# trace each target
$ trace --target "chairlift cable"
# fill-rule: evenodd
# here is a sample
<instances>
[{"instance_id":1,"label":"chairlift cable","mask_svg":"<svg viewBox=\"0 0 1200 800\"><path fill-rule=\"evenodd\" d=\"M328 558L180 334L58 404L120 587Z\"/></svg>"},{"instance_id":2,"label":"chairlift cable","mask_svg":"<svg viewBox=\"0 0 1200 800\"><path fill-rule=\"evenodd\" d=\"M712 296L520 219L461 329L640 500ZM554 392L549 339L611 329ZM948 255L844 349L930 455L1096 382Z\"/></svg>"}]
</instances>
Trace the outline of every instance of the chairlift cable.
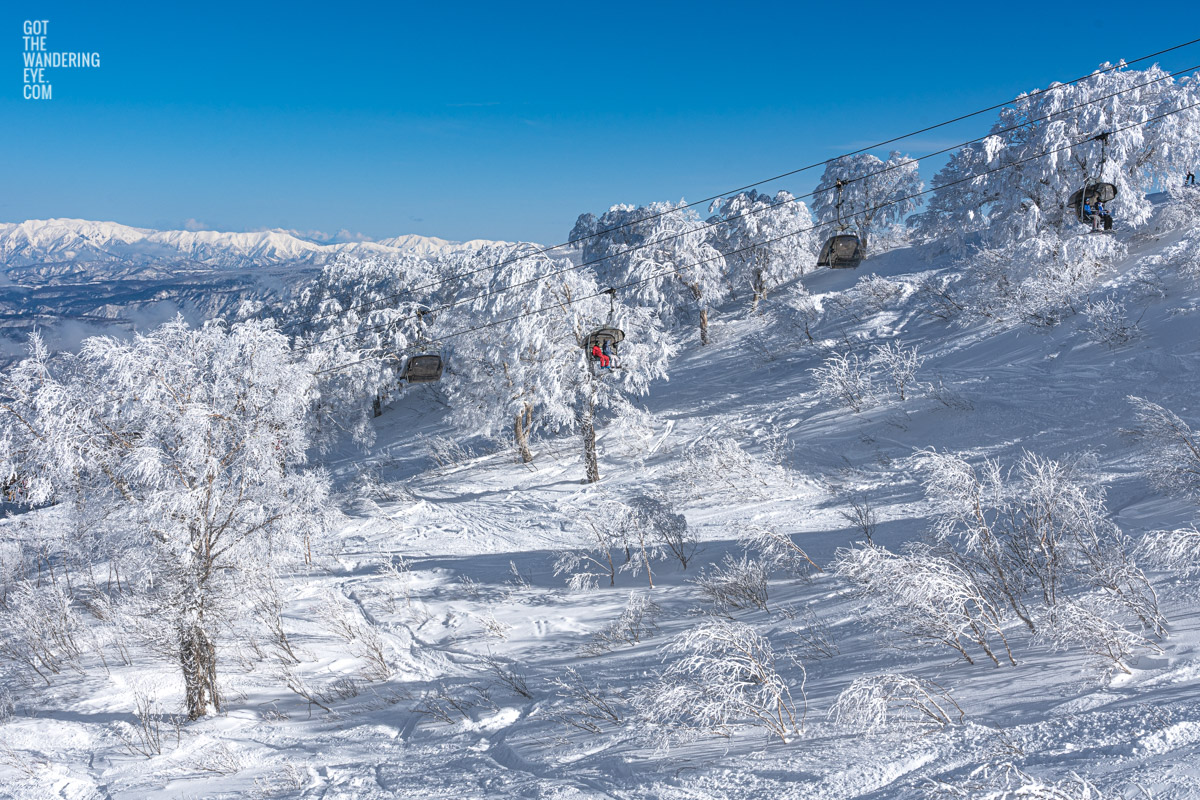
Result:
<instances>
[{"instance_id":1,"label":"chairlift cable","mask_svg":"<svg viewBox=\"0 0 1200 800\"><path fill-rule=\"evenodd\" d=\"M616 257L674 240L686 235L795 203L835 189L837 183L778 203L747 211L731 217L705 222L696 227L587 261L464 298L457 299L419 313L432 313L450 309L462 304L484 299L535 283L540 280L595 265ZM1051 119L1070 112L1173 77L1200 69L1200 64L1075 105L935 151L853 178L839 181L845 185L889 172L915 162L952 151L997 135ZM531 253L499 263L419 286L326 315L310 318L314 321L332 316L339 316L393 299L404 294L439 286L455 278L475 274L486 269L493 269L546 251L536 250ZM306 350L358 334L351 333L317 341L299 349ZM406 315L383 325L394 325L412 319L414 315ZM821 223L805 230L816 230L830 223ZM664 215L659 214L645 219L651 219Z\"/></svg>"},{"instance_id":2,"label":"chairlift cable","mask_svg":"<svg viewBox=\"0 0 1200 800\"><path fill-rule=\"evenodd\" d=\"M1050 91L1153 58L1200 42L1197 38L1130 61L1121 61L1114 65L1062 83L1057 83L1006 102L997 104L870 145L863 148L798 168L668 210L547 247L540 248L499 262L459 273L425 284L339 311L303 320L284 326L285 330L295 325L340 315L405 295L426 290L485 271L493 271L501 267L572 245L618 230L655 219L813 169L849 156L856 155L998 109L1037 97ZM1193 67L1170 74L1158 79L1059 111L1038 120L1033 120L912 159L919 161L980 141L985 138L1085 106L1199 68ZM705 223L704 227L733 220L768 209L759 209L714 223ZM827 191L828 187L793 198L793 202ZM852 182L902 166L897 166L848 180ZM622 252L611 254L603 258L611 258L645 246L641 245ZM605 259L598 259L578 266L587 266Z\"/></svg>"},{"instance_id":3,"label":"chairlift cable","mask_svg":"<svg viewBox=\"0 0 1200 800\"><path fill-rule=\"evenodd\" d=\"M710 222L705 222L690 230L680 231L680 233L662 237L651 242L647 242L624 249L615 253L609 253L600 257L576 265L566 266L561 269L549 271L544 274L506 285L496 289L490 289L474 295L447 302L435 308L427 309L424 313L433 313L446 311L469 302L473 302L477 300L485 300L490 297L506 293L508 291L524 287L531 284L537 283L543 279L561 275L567 272L574 272L580 270L584 267L599 264L606 260L630 253L635 252L653 245L660 245L665 242L676 240L681 236L718 225L734 221L741 218L795 203L806 198L814 197L818 194L836 189L836 184L822 188L818 188L806 194L786 200L781 203L765 206L759 209L744 212L739 215ZM1058 110L1035 119L1025 121L1018 125L1011 126L989 133L984 136L970 139L963 143L950 146L909 160L893 166L875 170L875 172L869 173L853 178L838 181L842 184L847 185L857 181L872 178L872 176L885 174L913 162L940 155L953 150L957 150L965 146L979 142L987 138L1023 127L1045 121L1087 106L1091 106L1091 104L1101 102L1137 89L1142 89L1146 86L1179 76L1184 73L1200 70L1200 64L1179 71L1166 74L1162 77L1144 83L1133 85L1128 88L1105 95L1083 103L1078 103L1074 106ZM397 294L366 302L359 306L353 306L335 314L326 314L326 317L341 314L388 300L410 291L417 291L433 287L446 282L449 278L444 281L439 281L404 290ZM321 345L360 335L361 331L348 332L341 335L323 339L317 342L313 342L297 349L301 351L313 349ZM908 197L879 205L864 210L875 210L899 203L904 200L923 196L945 186L951 186L955 184L948 184L931 188ZM390 326L400 324L413 318L412 313L372 327L368 327L367 331L383 330ZM817 223L801 230L793 231L793 233L803 233L810 230L817 230L825 227L830 223ZM1091 137L1069 146L1078 146L1089 141L1095 137ZM743 252L743 248L725 254L730 255L736 253ZM463 273L463 275L471 275L482 270L473 270L475 271ZM517 259L511 259L502 263L514 263ZM758 246L762 246L765 242L758 242ZM313 321L324 317L314 317ZM501 265L497 264L492 269ZM481 269L487 269L487 267L481 267Z\"/></svg>"},{"instance_id":4,"label":"chairlift cable","mask_svg":"<svg viewBox=\"0 0 1200 800\"><path fill-rule=\"evenodd\" d=\"M434 339L439 343L471 333L488 329L529 316L539 314L600 296L621 289L631 288L675 272L679 272L724 257L728 254L721 254L678 267L673 267L654 273L647 277L571 299L563 303L555 303L457 331ZM985 176L1068 150L1089 140L1085 139L1002 165L900 198L873 206L869 210L874 211L928 194L934 191L972 181ZM1200 101L1112 130L1108 133L1118 133L1140 127L1175 114L1200 107ZM731 251L735 253L747 252L757 247L813 230L818 226L811 226L793 231ZM318 375L382 359L389 356L374 356L315 371ZM380 330L394 323L388 323L372 330ZM408 352L413 348L400 348L400 352Z\"/></svg>"}]
</instances>

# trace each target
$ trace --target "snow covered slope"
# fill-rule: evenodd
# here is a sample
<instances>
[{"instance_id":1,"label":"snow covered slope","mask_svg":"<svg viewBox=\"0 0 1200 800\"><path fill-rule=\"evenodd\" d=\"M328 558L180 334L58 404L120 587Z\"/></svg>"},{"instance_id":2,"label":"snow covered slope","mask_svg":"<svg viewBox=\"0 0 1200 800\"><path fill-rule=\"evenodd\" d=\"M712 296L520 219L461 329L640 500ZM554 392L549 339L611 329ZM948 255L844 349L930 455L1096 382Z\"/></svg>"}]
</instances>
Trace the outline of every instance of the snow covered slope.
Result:
<instances>
[{"instance_id":1,"label":"snow covered slope","mask_svg":"<svg viewBox=\"0 0 1200 800\"><path fill-rule=\"evenodd\" d=\"M1200 228L1118 239L1129 252L1078 307L1053 325L999 324L976 318L943 319L935 298L940 279L959 280L954 263L927 249L902 249L868 260L857 270L813 272L800 280L820 313L806 335L792 309L795 286L775 293L760 316L732 303L713 315L713 345L690 347L645 402L645 417L608 422L600 432L602 483L585 486L577 437L537 441L534 466L516 464L509 449L453 436L435 386L410 389L376 420L378 440L369 455L350 447L324 460L338 478L343 519L330 554L282 586L282 623L300 663L271 656L271 645L223 654L225 712L176 730L168 722L180 704L180 681L168 662L135 652L134 664L99 665L95 647L80 657L87 674L65 673L21 692L0 728L0 797L593 798L721 799L728 798L1188 798L1200 796L1200 591L1174 573L1150 572L1169 628L1124 671L1009 627L1015 663L968 662L949 648L879 629L861 598L828 570L837 550L865 537L894 551L928 533L938 509L925 493L919 450L963 451L1012 465L1026 452L1076 461L1106 489L1106 510L1130 537L1194 520L1195 509L1154 489L1136 467L1127 395L1140 395L1200 423L1200 310L1195 246ZM697 627L715 608L698 580L728 555L741 559L750 526L777 529L801 546L822 571L772 574L761 605L727 606L716 615L751 627L774 642L777 669L803 717L799 732L784 741L745 723L663 749L650 740L639 700L674 656L663 646ZM594 588L571 589L555 566L587 533L586 516L648 491L669 498L701 542L689 565L655 559L652 576L623 568ZM904 400L884 390L857 413L820 394L812 371L841 351L863 354L884 341L915 348L926 358ZM837 697L855 681L883 674L911 675L929 694L891 711L890 722L868 729L838 721ZM1095 309L1104 297L1125 304L1127 330L1116 336ZM655 604L636 637L627 625L631 594ZM138 700L156 708L153 746L139 733ZM874 524L860 525L854 506L873 510Z\"/></svg>"}]
</instances>

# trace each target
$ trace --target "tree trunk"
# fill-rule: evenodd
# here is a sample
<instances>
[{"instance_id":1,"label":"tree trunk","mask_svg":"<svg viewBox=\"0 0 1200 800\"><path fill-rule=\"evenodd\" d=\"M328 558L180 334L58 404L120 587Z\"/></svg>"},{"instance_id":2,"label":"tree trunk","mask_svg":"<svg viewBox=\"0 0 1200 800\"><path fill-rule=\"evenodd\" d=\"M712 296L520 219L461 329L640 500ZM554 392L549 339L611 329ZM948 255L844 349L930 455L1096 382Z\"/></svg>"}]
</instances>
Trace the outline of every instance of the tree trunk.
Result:
<instances>
[{"instance_id":1,"label":"tree trunk","mask_svg":"<svg viewBox=\"0 0 1200 800\"><path fill-rule=\"evenodd\" d=\"M215 648L208 634L198 622L185 623L180 626L179 635L180 659L185 685L186 705L189 719L194 720L206 715L210 703L219 712L220 702L216 684L216 657Z\"/></svg>"},{"instance_id":2,"label":"tree trunk","mask_svg":"<svg viewBox=\"0 0 1200 800\"><path fill-rule=\"evenodd\" d=\"M593 385L585 399L580 414L580 429L583 440L584 450L584 458L588 483L594 483L599 481L599 476L595 434L593 416L595 400L595 389Z\"/></svg>"},{"instance_id":3,"label":"tree trunk","mask_svg":"<svg viewBox=\"0 0 1200 800\"><path fill-rule=\"evenodd\" d=\"M520 454L522 463L530 463L534 460L529 445L529 431L532 420L532 404L525 403L522 410L516 412L514 420L514 438Z\"/></svg>"},{"instance_id":4,"label":"tree trunk","mask_svg":"<svg viewBox=\"0 0 1200 800\"><path fill-rule=\"evenodd\" d=\"M710 342L708 332L708 309L706 308L700 310L700 335L702 345L708 345Z\"/></svg>"},{"instance_id":5,"label":"tree trunk","mask_svg":"<svg viewBox=\"0 0 1200 800\"><path fill-rule=\"evenodd\" d=\"M374 399L373 404L373 416L377 417L381 416L382 412L382 402L381 397L377 395Z\"/></svg>"},{"instance_id":6,"label":"tree trunk","mask_svg":"<svg viewBox=\"0 0 1200 800\"><path fill-rule=\"evenodd\" d=\"M752 282L753 296L751 313L758 313L760 302L766 299L767 293L766 282L764 276L760 273L756 273Z\"/></svg>"}]
</instances>

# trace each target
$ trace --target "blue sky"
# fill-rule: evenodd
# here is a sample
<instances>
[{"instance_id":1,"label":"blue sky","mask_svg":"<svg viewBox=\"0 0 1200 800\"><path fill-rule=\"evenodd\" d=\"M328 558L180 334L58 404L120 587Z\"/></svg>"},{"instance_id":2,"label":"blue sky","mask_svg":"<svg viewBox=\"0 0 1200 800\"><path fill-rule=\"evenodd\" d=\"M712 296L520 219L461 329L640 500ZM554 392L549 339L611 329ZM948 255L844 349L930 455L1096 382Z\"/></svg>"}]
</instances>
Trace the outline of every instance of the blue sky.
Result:
<instances>
[{"instance_id":1,"label":"blue sky","mask_svg":"<svg viewBox=\"0 0 1200 800\"><path fill-rule=\"evenodd\" d=\"M269 228L360 232L375 239L406 233L561 242L580 212L601 212L613 204L701 198L1086 73L1104 60L1131 59L1200 36L1193 4L1154 4L1152 15L1118 4L1095 4L1090 19L1077 3L950 4L729 2L551 3L70 3L9 0L0 11L9 71L0 91L0 221L70 216L165 229L196 223L224 231ZM51 71L52 101L22 100L22 22L46 18L48 49L99 51L100 69ZM992 120L988 114L897 145L912 156L981 134ZM1200 44L1159 59L1170 70L1200 64ZM816 169L772 187L807 192L820 174Z\"/></svg>"}]
</instances>

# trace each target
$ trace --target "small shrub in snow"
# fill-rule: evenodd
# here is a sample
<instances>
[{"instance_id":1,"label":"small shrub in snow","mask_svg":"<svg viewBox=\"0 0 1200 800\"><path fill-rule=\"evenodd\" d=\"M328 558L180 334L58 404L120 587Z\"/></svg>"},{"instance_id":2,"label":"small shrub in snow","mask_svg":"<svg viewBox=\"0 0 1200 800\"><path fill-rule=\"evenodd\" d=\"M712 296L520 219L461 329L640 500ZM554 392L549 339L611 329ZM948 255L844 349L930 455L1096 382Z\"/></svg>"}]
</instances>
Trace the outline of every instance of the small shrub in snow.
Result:
<instances>
[{"instance_id":1,"label":"small shrub in snow","mask_svg":"<svg viewBox=\"0 0 1200 800\"><path fill-rule=\"evenodd\" d=\"M854 730L871 732L899 725L938 728L963 722L964 714L960 706L944 688L932 681L906 674L885 674L858 678L841 693L828 715L838 724Z\"/></svg>"},{"instance_id":2,"label":"small shrub in snow","mask_svg":"<svg viewBox=\"0 0 1200 800\"><path fill-rule=\"evenodd\" d=\"M1200 532L1194 524L1186 528L1169 531L1155 531L1147 534L1139 546L1139 552L1157 566L1187 575L1194 575L1200 568Z\"/></svg>"},{"instance_id":3,"label":"small shrub in snow","mask_svg":"<svg viewBox=\"0 0 1200 800\"><path fill-rule=\"evenodd\" d=\"M383 680L390 676L392 670L387 654L387 645L375 626L357 614L347 609L329 592L317 610L318 615L328 630L339 637L349 645L352 653L366 662L366 668L363 674L368 680Z\"/></svg>"},{"instance_id":4,"label":"small shrub in snow","mask_svg":"<svg viewBox=\"0 0 1200 800\"><path fill-rule=\"evenodd\" d=\"M975 663L967 649L968 645L975 644L998 666L999 661L993 649L996 640L1004 647L1008 660L1015 664L1000 624L999 614L984 589L965 568L923 545L911 544L900 554L894 554L881 547L869 545L838 550L832 570L853 585L863 602L865 615L875 624L895 630L920 642L940 643L954 649L969 663Z\"/></svg>"},{"instance_id":5,"label":"small shrub in snow","mask_svg":"<svg viewBox=\"0 0 1200 800\"><path fill-rule=\"evenodd\" d=\"M1200 436L1185 422L1166 408L1132 395L1129 399L1138 424L1134 431L1141 444L1138 463L1152 483L1161 490L1200 503Z\"/></svg>"},{"instance_id":6,"label":"small shrub in snow","mask_svg":"<svg viewBox=\"0 0 1200 800\"><path fill-rule=\"evenodd\" d=\"M333 713L329 705L333 701L320 691L311 686L303 677L295 673L289 665L282 665L279 676L282 683L292 692L305 701L308 705L309 716L311 717L312 707L316 706L327 712Z\"/></svg>"},{"instance_id":7,"label":"small shrub in snow","mask_svg":"<svg viewBox=\"0 0 1200 800\"><path fill-rule=\"evenodd\" d=\"M916 347L905 347L896 342L872 347L871 364L879 370L886 381L896 392L900 400L904 401L911 392L917 370L926 359L919 354Z\"/></svg>"},{"instance_id":8,"label":"small shrub in snow","mask_svg":"<svg viewBox=\"0 0 1200 800\"><path fill-rule=\"evenodd\" d=\"M411 606L411 563L399 555L389 557L380 565L379 573L386 583L386 590L390 606L394 610L399 596L403 596L406 605Z\"/></svg>"},{"instance_id":9,"label":"small shrub in snow","mask_svg":"<svg viewBox=\"0 0 1200 800\"><path fill-rule=\"evenodd\" d=\"M252 595L255 614L267 634L267 642L276 657L294 665L299 664L301 660L297 654L283 624L284 599L276 582L269 576L261 576L258 580L252 581L247 588L248 593Z\"/></svg>"},{"instance_id":10,"label":"small shrub in snow","mask_svg":"<svg viewBox=\"0 0 1200 800\"><path fill-rule=\"evenodd\" d=\"M506 640L513 627L510 625L496 618L493 612L489 611L475 616L486 634L491 637L502 640Z\"/></svg>"},{"instance_id":11,"label":"small shrub in snow","mask_svg":"<svg viewBox=\"0 0 1200 800\"><path fill-rule=\"evenodd\" d=\"M766 476L780 469L788 449L786 438L777 428L769 428L765 434L750 430L740 424L720 423L711 427L684 448L670 474L668 483L676 499L687 502L723 489L742 500L749 496L768 497ZM742 439L751 439L764 446L766 458L751 453L742 443Z\"/></svg>"},{"instance_id":12,"label":"small shrub in snow","mask_svg":"<svg viewBox=\"0 0 1200 800\"><path fill-rule=\"evenodd\" d=\"M608 586L614 586L618 567L613 554L614 549L625 547L624 537L625 529L621 522L620 512L602 515L587 512L579 516L583 533L566 547L560 550L554 564L555 575L566 575L568 586L575 591L594 589L603 580L608 580Z\"/></svg>"},{"instance_id":13,"label":"small shrub in snow","mask_svg":"<svg viewBox=\"0 0 1200 800\"><path fill-rule=\"evenodd\" d=\"M427 437L419 434L419 440L426 453L435 465L442 470L447 470L459 467L475 457L474 452L468 447L462 444L459 438L451 436L437 436Z\"/></svg>"},{"instance_id":14,"label":"small shrub in snow","mask_svg":"<svg viewBox=\"0 0 1200 800\"><path fill-rule=\"evenodd\" d=\"M509 576L506 582L510 588L508 592L510 597L514 594L530 590L533 586L532 575L528 569L523 573L514 561L510 559L510 565Z\"/></svg>"},{"instance_id":15,"label":"small shrub in snow","mask_svg":"<svg viewBox=\"0 0 1200 800\"><path fill-rule=\"evenodd\" d=\"M1124 304L1111 298L1105 298L1098 301L1089 302L1085 309L1085 314L1087 321L1087 331L1090 338L1109 347L1116 347L1126 343L1132 339L1136 330L1135 325L1129 322Z\"/></svg>"},{"instance_id":16,"label":"small shrub in snow","mask_svg":"<svg viewBox=\"0 0 1200 800\"><path fill-rule=\"evenodd\" d=\"M925 786L926 796L933 798L968 798L972 800L1116 800L1126 798L1128 794L1110 794L1099 790L1093 783L1073 772L1067 777L1056 781L1037 778L1023 771L1009 762L999 764L991 763L978 767L968 775L952 783L940 780L933 780ZM1143 791L1141 796L1151 800L1151 796Z\"/></svg>"},{"instance_id":17,"label":"small shrub in snow","mask_svg":"<svg viewBox=\"0 0 1200 800\"><path fill-rule=\"evenodd\" d=\"M974 411L974 405L961 391L951 386L947 386L942 377L937 376L932 384L928 384L928 391L930 395L947 408L958 411Z\"/></svg>"},{"instance_id":18,"label":"small shrub in snow","mask_svg":"<svg viewBox=\"0 0 1200 800\"><path fill-rule=\"evenodd\" d=\"M858 413L874 404L875 394L869 364L865 363L856 354L838 353L825 360L821 366L812 370L819 394L829 400Z\"/></svg>"},{"instance_id":19,"label":"small shrub in snow","mask_svg":"<svg viewBox=\"0 0 1200 800\"><path fill-rule=\"evenodd\" d=\"M764 563L744 555L737 559L727 554L719 564L709 566L694 581L702 596L710 600L718 613L726 614L733 610L756 609L767 610L768 590L768 571Z\"/></svg>"},{"instance_id":20,"label":"small shrub in snow","mask_svg":"<svg viewBox=\"0 0 1200 800\"><path fill-rule=\"evenodd\" d=\"M846 507L838 512L841 517L862 533L867 543L871 543L878 523L877 516L874 508L865 497L848 497Z\"/></svg>"},{"instance_id":21,"label":"small shrub in snow","mask_svg":"<svg viewBox=\"0 0 1200 800\"><path fill-rule=\"evenodd\" d=\"M133 690L135 724L120 722L114 726L113 732L128 752L150 758L162 753L168 736L173 732L176 745L182 736L182 719L177 715L168 715L164 713L158 702L156 690L143 686L135 686Z\"/></svg>"},{"instance_id":22,"label":"small shrub in snow","mask_svg":"<svg viewBox=\"0 0 1200 800\"><path fill-rule=\"evenodd\" d=\"M626 606L616 620L607 624L594 634L585 651L593 655L598 655L621 645L633 646L657 633L658 629L657 620L663 611L647 594L639 592L631 592Z\"/></svg>"},{"instance_id":23,"label":"small shrub in snow","mask_svg":"<svg viewBox=\"0 0 1200 800\"><path fill-rule=\"evenodd\" d=\"M267 776L259 776L255 778L253 783L257 797L289 796L301 794L308 783L309 775L307 768L290 761L285 761L280 767Z\"/></svg>"},{"instance_id":24,"label":"small shrub in snow","mask_svg":"<svg viewBox=\"0 0 1200 800\"><path fill-rule=\"evenodd\" d=\"M784 616L798 624L791 629L795 640L794 650L802 660L816 660L826 658L831 658L840 652L832 632L828 625L809 608L805 608L799 611L786 607L780 610Z\"/></svg>"},{"instance_id":25,"label":"small shrub in snow","mask_svg":"<svg viewBox=\"0 0 1200 800\"><path fill-rule=\"evenodd\" d=\"M227 776L239 773L248 766L243 756L226 742L218 741L195 754L187 765L199 772Z\"/></svg>"},{"instance_id":26,"label":"small shrub in snow","mask_svg":"<svg viewBox=\"0 0 1200 800\"><path fill-rule=\"evenodd\" d=\"M675 553L682 563L688 561L696 545L682 516L674 513L665 501L641 495L624 502L603 493L589 497L585 508L574 516L582 522L576 534L559 553L555 563L555 575L567 575L568 586L576 590L593 588L605 579L614 586L617 572L646 573L649 584L653 587L652 562L667 557L668 552Z\"/></svg>"},{"instance_id":27,"label":"small shrub in snow","mask_svg":"<svg viewBox=\"0 0 1200 800\"><path fill-rule=\"evenodd\" d=\"M493 655L489 654L481 658L488 671L515 694L526 699L533 699L533 694L529 687L527 677L517 668Z\"/></svg>"},{"instance_id":28,"label":"small shrub in snow","mask_svg":"<svg viewBox=\"0 0 1200 800\"><path fill-rule=\"evenodd\" d=\"M421 702L412 709L415 713L421 714L448 725L454 725L460 722L471 720L474 709L481 707L495 708L487 692L474 685L463 686L461 692L452 691L445 683L440 682L423 696Z\"/></svg>"},{"instance_id":29,"label":"small shrub in snow","mask_svg":"<svg viewBox=\"0 0 1200 800\"><path fill-rule=\"evenodd\" d=\"M25 579L12 590L5 608L0 614L0 658L36 673L49 687L51 677L69 668L82 672L78 661L82 655L81 638L83 628L69 591L62 582L54 581L39 586Z\"/></svg>"},{"instance_id":30,"label":"small shrub in snow","mask_svg":"<svg viewBox=\"0 0 1200 800\"><path fill-rule=\"evenodd\" d=\"M1042 635L1056 650L1082 650L1098 658L1107 666L1131 675L1128 665L1140 651L1162 652L1161 648L1146 637L1132 631L1120 622L1122 609L1103 596L1089 595L1078 599L1059 602L1049 611L1048 624Z\"/></svg>"},{"instance_id":31,"label":"small shrub in snow","mask_svg":"<svg viewBox=\"0 0 1200 800\"><path fill-rule=\"evenodd\" d=\"M670 504L665 500L645 495L632 497L629 504L633 512L633 524L638 533L640 544L644 550L646 538L656 542L659 546L681 563L682 568L686 569L699 545L689 527L686 519L682 514L676 513ZM647 573L650 567L647 560Z\"/></svg>"},{"instance_id":32,"label":"small shrub in snow","mask_svg":"<svg viewBox=\"0 0 1200 800\"><path fill-rule=\"evenodd\" d=\"M556 711L557 718L566 724L591 733L599 733L603 731L602 725L617 726L625 723L624 699L619 691L607 691L586 680L575 667L567 667L562 676L551 678L550 683L563 703Z\"/></svg>"},{"instance_id":33,"label":"small shrub in snow","mask_svg":"<svg viewBox=\"0 0 1200 800\"><path fill-rule=\"evenodd\" d=\"M737 724L742 723L760 728L786 742L799 735L804 710L798 709L789 683L778 671L781 660L790 662L801 671L800 695L803 702L804 668L793 656L776 654L770 642L750 626L730 620L716 619L699 625L673 639L662 651L668 662L658 681L638 695L636 702L640 717L663 746L704 733L730 737Z\"/></svg>"},{"instance_id":34,"label":"small shrub in snow","mask_svg":"<svg viewBox=\"0 0 1200 800\"><path fill-rule=\"evenodd\" d=\"M917 286L916 293L922 302L925 312L937 319L948 321L958 318L968 310L966 297L962 297L953 277L940 275L930 275L922 278Z\"/></svg>"},{"instance_id":35,"label":"small shrub in snow","mask_svg":"<svg viewBox=\"0 0 1200 800\"><path fill-rule=\"evenodd\" d=\"M795 543L791 536L770 525L750 525L741 529L737 540L746 548L757 552L759 560L768 569L778 569L797 577L808 577L813 572L822 572L821 568Z\"/></svg>"},{"instance_id":36,"label":"small shrub in snow","mask_svg":"<svg viewBox=\"0 0 1200 800\"><path fill-rule=\"evenodd\" d=\"M797 284L798 288L782 303L777 307L780 327L792 331L792 338L798 342L811 344L816 341L813 332L825 314L818 302Z\"/></svg>"},{"instance_id":37,"label":"small shrub in snow","mask_svg":"<svg viewBox=\"0 0 1200 800\"><path fill-rule=\"evenodd\" d=\"M1026 453L1013 470L1003 470L996 461L985 460L978 471L960 456L929 451L923 454L928 472L925 489L939 507L933 534L938 543L954 548L958 561L979 577L978 585L985 588L994 608L1010 610L1034 633L1039 625L1034 617L1075 593L1098 590L1108 594L1114 601L1111 607L1146 629L1161 633L1163 622L1153 589L1133 559L1132 550L1123 532L1106 516L1103 488L1076 466Z\"/></svg>"},{"instance_id":38,"label":"small shrub in snow","mask_svg":"<svg viewBox=\"0 0 1200 800\"><path fill-rule=\"evenodd\" d=\"M905 290L905 284L877 275L869 275L859 280L849 291L854 304L867 314L875 314L880 312L890 303L904 296Z\"/></svg>"}]
</instances>

